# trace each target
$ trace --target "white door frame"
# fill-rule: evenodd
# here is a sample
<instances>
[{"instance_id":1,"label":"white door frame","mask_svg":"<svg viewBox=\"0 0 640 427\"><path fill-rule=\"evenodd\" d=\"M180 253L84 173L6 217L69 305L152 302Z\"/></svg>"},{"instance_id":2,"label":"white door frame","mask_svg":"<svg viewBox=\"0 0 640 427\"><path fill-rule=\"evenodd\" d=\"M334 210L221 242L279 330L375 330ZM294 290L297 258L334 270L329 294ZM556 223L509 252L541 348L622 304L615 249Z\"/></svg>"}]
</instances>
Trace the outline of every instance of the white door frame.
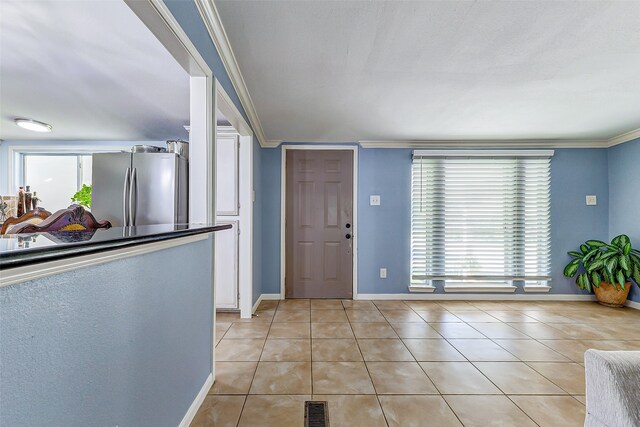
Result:
<instances>
[{"instance_id":1,"label":"white door frame","mask_svg":"<svg viewBox=\"0 0 640 427\"><path fill-rule=\"evenodd\" d=\"M239 242L239 267L238 287L240 295L239 305L241 318L251 318L252 314L253 284L253 131L220 83L216 80L215 89L216 107L232 125L239 135L240 148L239 153L239 192L240 214L239 227L240 231ZM217 122L215 122L216 130L214 135L218 135Z\"/></svg>"},{"instance_id":2,"label":"white door frame","mask_svg":"<svg viewBox=\"0 0 640 427\"><path fill-rule=\"evenodd\" d=\"M286 250L286 231L285 227L286 209L286 152L289 150L336 150L353 151L353 202L352 253L353 258L352 267L353 300L358 299L357 289L358 255L358 211L357 207L358 195L358 145L319 145L282 145L281 168L281 212L280 217L281 237L280 290L280 299L285 299Z\"/></svg>"}]
</instances>

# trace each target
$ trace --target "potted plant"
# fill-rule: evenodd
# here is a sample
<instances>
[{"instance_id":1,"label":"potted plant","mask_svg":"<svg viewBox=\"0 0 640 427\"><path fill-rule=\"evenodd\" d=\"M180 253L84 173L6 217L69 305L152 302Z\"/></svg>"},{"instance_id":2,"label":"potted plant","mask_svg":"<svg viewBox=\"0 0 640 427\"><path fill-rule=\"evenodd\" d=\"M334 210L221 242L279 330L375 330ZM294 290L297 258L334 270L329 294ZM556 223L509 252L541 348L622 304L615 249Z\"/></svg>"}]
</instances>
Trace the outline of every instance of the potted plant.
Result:
<instances>
[{"instance_id":1,"label":"potted plant","mask_svg":"<svg viewBox=\"0 0 640 427\"><path fill-rule=\"evenodd\" d=\"M91 208L92 198L92 186L90 185L83 184L82 188L72 196L71 201L76 202L81 205L89 209Z\"/></svg>"},{"instance_id":2,"label":"potted plant","mask_svg":"<svg viewBox=\"0 0 640 427\"><path fill-rule=\"evenodd\" d=\"M580 246L580 251L572 251L567 253L574 259L564 268L564 276L569 277L576 277L576 283L580 288L589 292L594 292L599 303L607 306L622 307L626 301L631 285L631 280L640 285L640 251L632 248L629 236L621 235L613 238L610 244L597 240L588 240Z\"/></svg>"}]
</instances>

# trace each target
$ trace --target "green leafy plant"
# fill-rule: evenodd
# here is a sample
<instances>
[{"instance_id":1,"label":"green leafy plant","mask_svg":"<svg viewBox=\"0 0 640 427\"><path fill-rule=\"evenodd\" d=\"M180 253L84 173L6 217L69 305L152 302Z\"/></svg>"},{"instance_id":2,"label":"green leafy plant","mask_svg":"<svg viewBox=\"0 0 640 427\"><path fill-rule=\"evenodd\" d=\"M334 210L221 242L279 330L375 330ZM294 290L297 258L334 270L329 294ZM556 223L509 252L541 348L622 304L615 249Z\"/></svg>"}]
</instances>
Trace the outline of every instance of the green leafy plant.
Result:
<instances>
[{"instance_id":1,"label":"green leafy plant","mask_svg":"<svg viewBox=\"0 0 640 427\"><path fill-rule=\"evenodd\" d=\"M82 188L72 196L71 201L79 204L88 208L92 207L91 206L92 200L92 186L88 186L85 184L83 184Z\"/></svg>"},{"instance_id":2,"label":"green leafy plant","mask_svg":"<svg viewBox=\"0 0 640 427\"><path fill-rule=\"evenodd\" d=\"M613 238L610 244L597 240L588 240L580 246L580 251L572 251L567 253L574 259L564 268L564 276L569 277L576 277L576 284L582 289L592 293L593 287L599 287L603 281L617 289L623 290L626 282L632 279L640 286L640 251L632 248L629 236L621 235Z\"/></svg>"}]
</instances>

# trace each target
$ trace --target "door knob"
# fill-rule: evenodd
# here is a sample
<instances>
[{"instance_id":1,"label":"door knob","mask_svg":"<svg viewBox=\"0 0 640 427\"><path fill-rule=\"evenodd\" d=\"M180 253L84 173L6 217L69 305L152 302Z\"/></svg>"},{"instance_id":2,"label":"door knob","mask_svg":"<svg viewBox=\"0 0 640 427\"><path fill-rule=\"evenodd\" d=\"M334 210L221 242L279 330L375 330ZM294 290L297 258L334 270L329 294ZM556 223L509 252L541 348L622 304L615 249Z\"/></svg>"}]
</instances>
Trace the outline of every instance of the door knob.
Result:
<instances>
[{"instance_id":1,"label":"door knob","mask_svg":"<svg viewBox=\"0 0 640 427\"><path fill-rule=\"evenodd\" d=\"M351 224L349 223L348 224L347 222L346 227L348 230L351 226Z\"/></svg>"},{"instance_id":2,"label":"door knob","mask_svg":"<svg viewBox=\"0 0 640 427\"><path fill-rule=\"evenodd\" d=\"M347 234L344 236L348 239L352 238L351 237L351 234Z\"/></svg>"}]
</instances>

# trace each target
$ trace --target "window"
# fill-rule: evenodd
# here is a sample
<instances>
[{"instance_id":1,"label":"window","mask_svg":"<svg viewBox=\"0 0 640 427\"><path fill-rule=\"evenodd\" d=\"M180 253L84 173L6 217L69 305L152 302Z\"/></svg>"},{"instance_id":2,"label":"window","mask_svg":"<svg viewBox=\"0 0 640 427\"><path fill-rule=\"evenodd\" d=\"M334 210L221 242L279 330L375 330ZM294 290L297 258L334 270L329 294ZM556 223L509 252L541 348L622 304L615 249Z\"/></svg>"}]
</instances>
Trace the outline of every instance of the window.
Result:
<instances>
[{"instance_id":1,"label":"window","mask_svg":"<svg viewBox=\"0 0 640 427\"><path fill-rule=\"evenodd\" d=\"M411 272L412 288L430 286L436 281L444 281L445 291L477 290L515 291L514 281L525 281L525 289L548 290L550 266L550 231L549 218L550 156L549 152L505 152L448 152L439 156L428 151L414 151L412 164L411 219Z\"/></svg>"},{"instance_id":2,"label":"window","mask_svg":"<svg viewBox=\"0 0 640 427\"><path fill-rule=\"evenodd\" d=\"M23 154L23 184L31 186L31 191L35 191L40 201L39 205L52 212L66 208L72 204L71 198L84 184L91 185L91 162L93 157L89 154L85 155L75 154Z\"/></svg>"}]
</instances>

